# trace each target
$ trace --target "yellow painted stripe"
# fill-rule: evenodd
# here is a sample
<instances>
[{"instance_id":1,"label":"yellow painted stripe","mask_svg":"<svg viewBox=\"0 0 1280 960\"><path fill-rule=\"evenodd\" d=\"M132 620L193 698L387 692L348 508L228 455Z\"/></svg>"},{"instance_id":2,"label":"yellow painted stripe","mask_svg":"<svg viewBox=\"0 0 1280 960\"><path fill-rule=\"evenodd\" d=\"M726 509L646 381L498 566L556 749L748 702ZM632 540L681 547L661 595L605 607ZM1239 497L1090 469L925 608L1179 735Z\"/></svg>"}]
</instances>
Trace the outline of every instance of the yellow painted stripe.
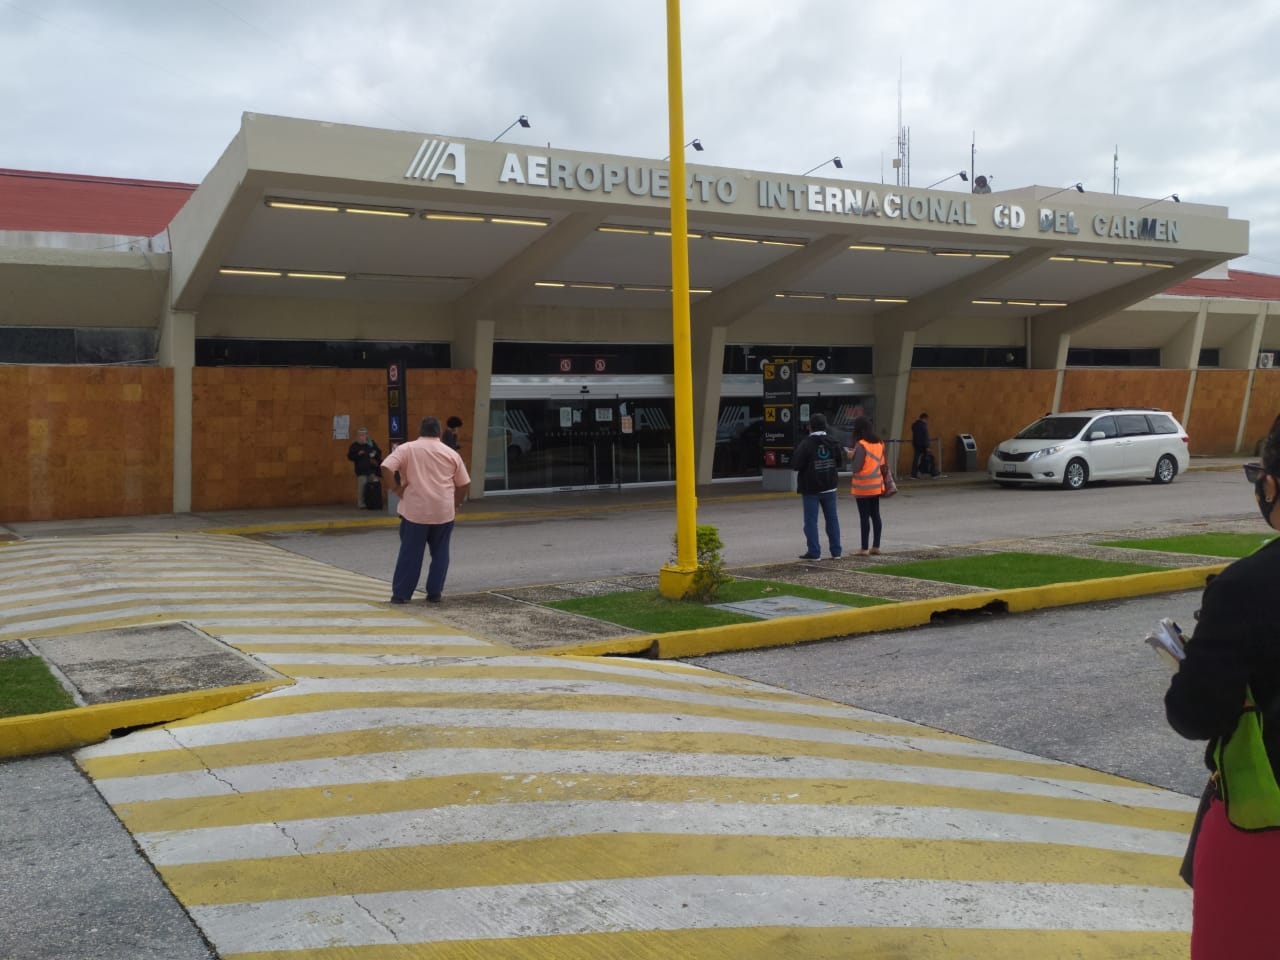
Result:
<instances>
[{"instance_id":1,"label":"yellow painted stripe","mask_svg":"<svg viewBox=\"0 0 1280 960\"><path fill-rule=\"evenodd\" d=\"M1177 871L1179 858L1054 844L966 840L957 841L830 837L703 836L619 833L615 834L425 845L166 866L158 869L171 890L187 907L393 891L568 882L643 876L701 875L846 877L999 882L1131 885L1176 888L1184 885Z\"/></svg>"},{"instance_id":2,"label":"yellow painted stripe","mask_svg":"<svg viewBox=\"0 0 1280 960\"><path fill-rule=\"evenodd\" d=\"M298 819L333 818L465 804L510 803L513 816L520 816L518 803L580 800L827 805L889 805L957 808L1187 833L1194 813L1080 799L885 780L847 778L727 777L580 773L514 777L503 772L414 778L390 782L356 783L122 803L114 811L133 833L229 826Z\"/></svg>"},{"instance_id":3,"label":"yellow painted stripe","mask_svg":"<svg viewBox=\"0 0 1280 960\"><path fill-rule=\"evenodd\" d=\"M192 716L253 697L292 683L286 677L271 680L160 696L0 719L0 760L58 752L109 739L113 730L152 725Z\"/></svg>"},{"instance_id":4,"label":"yellow painted stripe","mask_svg":"<svg viewBox=\"0 0 1280 960\"><path fill-rule=\"evenodd\" d=\"M291 762L428 749L468 749L612 752L822 758L848 762L883 763L912 768L954 770L1092 783L1146 786L1080 767L1034 759L998 758L940 753L893 745L847 744L750 734L647 731L607 731L573 728L475 727L440 727L425 724L381 727L312 735L235 742L83 759L82 768L97 780L168 774L194 770Z\"/></svg>"},{"instance_id":5,"label":"yellow painted stripe","mask_svg":"<svg viewBox=\"0 0 1280 960\"><path fill-rule=\"evenodd\" d=\"M557 693L506 693L374 691L366 693L315 693L256 700L199 722L237 721L348 709L391 708L452 709L483 710L491 712L521 710L566 713L598 712L670 716L674 714L809 728L920 737L955 742L973 743L971 739L907 723L768 711L722 704L705 704L646 697L641 693L608 695ZM434 677L434 668L386 667L373 670L371 676ZM292 675L294 664L278 668Z\"/></svg>"},{"instance_id":6,"label":"yellow painted stripe","mask_svg":"<svg viewBox=\"0 0 1280 960\"><path fill-rule=\"evenodd\" d=\"M1189 955L1189 933L1175 932L977 929L881 927L764 927L628 931L552 936L315 948L261 952L220 954L224 960L605 960L652 960L656 958L694 958L708 960L967 960L1183 960Z\"/></svg>"}]
</instances>

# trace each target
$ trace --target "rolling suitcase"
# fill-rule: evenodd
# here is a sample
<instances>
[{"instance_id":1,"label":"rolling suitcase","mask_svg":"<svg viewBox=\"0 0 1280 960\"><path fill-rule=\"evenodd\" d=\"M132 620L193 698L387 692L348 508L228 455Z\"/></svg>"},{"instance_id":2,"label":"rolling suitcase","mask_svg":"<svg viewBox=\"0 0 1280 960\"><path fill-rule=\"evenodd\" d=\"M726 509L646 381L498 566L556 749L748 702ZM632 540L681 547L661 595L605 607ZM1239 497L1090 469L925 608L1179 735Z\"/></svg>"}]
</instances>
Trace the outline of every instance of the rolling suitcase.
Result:
<instances>
[{"instance_id":1,"label":"rolling suitcase","mask_svg":"<svg viewBox=\"0 0 1280 960\"><path fill-rule=\"evenodd\" d=\"M365 486L363 492L364 505L367 510L381 510L383 505L383 500L380 480L372 479Z\"/></svg>"},{"instance_id":2,"label":"rolling suitcase","mask_svg":"<svg viewBox=\"0 0 1280 960\"><path fill-rule=\"evenodd\" d=\"M921 454L919 465L919 472L936 476L939 472L937 468L935 457L931 452L927 451Z\"/></svg>"}]
</instances>

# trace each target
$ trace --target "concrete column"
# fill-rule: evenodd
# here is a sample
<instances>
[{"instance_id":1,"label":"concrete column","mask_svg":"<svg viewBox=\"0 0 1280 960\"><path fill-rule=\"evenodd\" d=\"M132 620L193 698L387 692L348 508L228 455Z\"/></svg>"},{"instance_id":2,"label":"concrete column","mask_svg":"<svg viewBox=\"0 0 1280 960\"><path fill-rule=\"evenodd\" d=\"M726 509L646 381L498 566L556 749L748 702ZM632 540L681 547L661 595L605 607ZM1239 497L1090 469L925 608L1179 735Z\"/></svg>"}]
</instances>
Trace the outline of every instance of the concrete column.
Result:
<instances>
[{"instance_id":1,"label":"concrete column","mask_svg":"<svg viewBox=\"0 0 1280 960\"><path fill-rule=\"evenodd\" d=\"M1224 369L1255 369L1260 349L1268 312L1268 302L1261 302L1252 323L1244 326L1240 333L1230 339L1220 351L1220 367Z\"/></svg>"},{"instance_id":2,"label":"concrete column","mask_svg":"<svg viewBox=\"0 0 1280 960\"><path fill-rule=\"evenodd\" d=\"M1065 369L1068 349L1070 342L1070 333L1062 333L1055 331L1046 332L1033 321L1027 345L1028 365L1030 369L1055 369L1060 371Z\"/></svg>"},{"instance_id":3,"label":"concrete column","mask_svg":"<svg viewBox=\"0 0 1280 960\"><path fill-rule=\"evenodd\" d=\"M876 414L874 421L883 438L901 438L906 419L906 402L916 335L915 331L877 320L875 324L873 362L873 378L876 401Z\"/></svg>"},{"instance_id":4,"label":"concrete column","mask_svg":"<svg viewBox=\"0 0 1280 960\"><path fill-rule=\"evenodd\" d=\"M476 372L476 384L473 410L471 414L472 432L468 470L472 477L471 500L483 499L484 476L489 435L493 348L496 326L496 321L465 318L456 322L452 350L453 365L460 369L473 368Z\"/></svg>"},{"instance_id":5,"label":"concrete column","mask_svg":"<svg viewBox=\"0 0 1280 960\"><path fill-rule=\"evenodd\" d=\"M1235 447L1236 451L1247 449L1251 454L1252 446L1247 444L1245 433L1252 392L1257 373L1256 363L1264 332L1268 311L1268 302L1261 302L1253 322L1246 327L1220 351L1220 366L1224 368L1245 368L1249 370L1244 400L1240 414Z\"/></svg>"},{"instance_id":6,"label":"concrete column","mask_svg":"<svg viewBox=\"0 0 1280 960\"><path fill-rule=\"evenodd\" d=\"M195 327L196 313L167 309L161 321L157 358L160 365L173 369L173 458L172 465L173 513L191 513L192 477L193 383Z\"/></svg>"},{"instance_id":7,"label":"concrete column","mask_svg":"<svg viewBox=\"0 0 1280 960\"><path fill-rule=\"evenodd\" d=\"M1169 341L1162 345L1161 354L1161 367L1167 369L1185 369L1195 371L1199 364L1199 356L1203 340L1207 314L1207 301L1202 300L1195 317L1187 320Z\"/></svg>"},{"instance_id":8,"label":"concrete column","mask_svg":"<svg viewBox=\"0 0 1280 960\"><path fill-rule=\"evenodd\" d=\"M691 354L694 431L695 450L697 459L695 477L696 484L709 484L712 479L716 434L722 385L723 359L728 327L723 325L706 325L694 324L691 336Z\"/></svg>"}]
</instances>

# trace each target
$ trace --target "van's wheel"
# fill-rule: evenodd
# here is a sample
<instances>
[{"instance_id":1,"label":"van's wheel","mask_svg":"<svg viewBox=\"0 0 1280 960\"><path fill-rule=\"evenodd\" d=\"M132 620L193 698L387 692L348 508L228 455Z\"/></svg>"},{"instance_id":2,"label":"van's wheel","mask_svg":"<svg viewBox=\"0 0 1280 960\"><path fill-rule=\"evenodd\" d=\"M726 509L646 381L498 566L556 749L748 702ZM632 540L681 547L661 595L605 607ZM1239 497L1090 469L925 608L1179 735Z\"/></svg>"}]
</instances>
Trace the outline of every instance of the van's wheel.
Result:
<instances>
[{"instance_id":1,"label":"van's wheel","mask_svg":"<svg viewBox=\"0 0 1280 960\"><path fill-rule=\"evenodd\" d=\"M1064 471L1062 483L1063 487L1070 490L1080 490L1085 486L1088 479L1088 469L1084 461L1079 459L1073 459L1067 465Z\"/></svg>"},{"instance_id":2,"label":"van's wheel","mask_svg":"<svg viewBox=\"0 0 1280 960\"><path fill-rule=\"evenodd\" d=\"M1176 462L1172 456L1167 454L1160 457L1157 463L1153 477L1153 482L1157 484L1165 484L1170 483L1177 473L1177 466Z\"/></svg>"}]
</instances>

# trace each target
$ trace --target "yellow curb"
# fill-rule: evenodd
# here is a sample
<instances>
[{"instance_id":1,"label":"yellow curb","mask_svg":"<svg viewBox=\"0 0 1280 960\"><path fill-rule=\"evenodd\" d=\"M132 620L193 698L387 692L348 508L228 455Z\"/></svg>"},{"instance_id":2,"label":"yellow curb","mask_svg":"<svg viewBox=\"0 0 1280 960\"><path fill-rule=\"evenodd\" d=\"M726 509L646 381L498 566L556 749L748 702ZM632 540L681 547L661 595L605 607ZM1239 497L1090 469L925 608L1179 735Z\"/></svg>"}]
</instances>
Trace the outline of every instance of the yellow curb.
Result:
<instances>
[{"instance_id":1,"label":"yellow curb","mask_svg":"<svg viewBox=\"0 0 1280 960\"><path fill-rule=\"evenodd\" d=\"M790 617L638 637L627 637L541 651L553 655L581 655L592 656L645 654L658 659L680 659L734 651L784 646L851 635L917 627L930 623L936 614L978 610L1000 603L1010 613L1092 602L1203 588L1208 577L1220 573L1228 564L1218 564L1073 582L901 602L814 615Z\"/></svg>"},{"instance_id":2,"label":"yellow curb","mask_svg":"<svg viewBox=\"0 0 1280 960\"><path fill-rule=\"evenodd\" d=\"M59 752L109 739L113 730L154 725L184 718L254 697L279 687L293 685L293 681L283 677L278 679L113 703L100 704L57 711L0 719L0 760Z\"/></svg>"},{"instance_id":3,"label":"yellow curb","mask_svg":"<svg viewBox=\"0 0 1280 960\"><path fill-rule=\"evenodd\" d=\"M593 657L616 656L643 656L652 650L659 635L651 634L586 642L525 652L533 652L555 656L574 656Z\"/></svg>"}]
</instances>

